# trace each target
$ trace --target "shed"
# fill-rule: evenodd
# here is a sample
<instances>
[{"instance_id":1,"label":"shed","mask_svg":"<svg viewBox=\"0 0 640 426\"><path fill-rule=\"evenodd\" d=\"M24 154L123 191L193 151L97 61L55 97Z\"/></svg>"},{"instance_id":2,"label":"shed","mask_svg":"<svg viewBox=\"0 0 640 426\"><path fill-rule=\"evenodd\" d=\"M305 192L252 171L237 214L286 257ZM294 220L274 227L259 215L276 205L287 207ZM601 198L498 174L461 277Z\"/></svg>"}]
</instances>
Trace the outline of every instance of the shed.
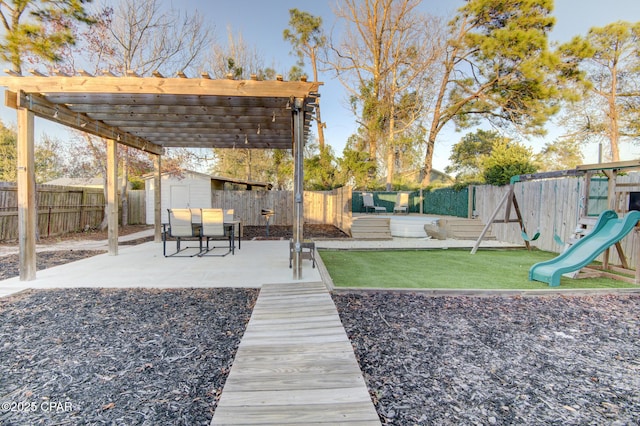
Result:
<instances>
[{"instance_id":1,"label":"shed","mask_svg":"<svg viewBox=\"0 0 640 426\"><path fill-rule=\"evenodd\" d=\"M212 190L225 190L225 184L231 184L234 188L243 187L248 190L259 189L271 189L272 185L268 183L249 181L233 178L228 178L192 171L184 171L179 175L175 173L163 173L161 177L162 181L160 186L161 192L160 200L161 220L164 224L168 222L167 209L174 208L212 208ZM145 175L146 223L150 225L155 224L155 183L153 174Z\"/></svg>"},{"instance_id":2,"label":"shed","mask_svg":"<svg viewBox=\"0 0 640 426\"><path fill-rule=\"evenodd\" d=\"M168 218L167 209L174 208L211 208L211 196L212 184L211 177L206 174L190 171L186 171L179 176L175 174L165 173L161 175L160 195L161 219L162 223L168 223ZM147 224L155 224L155 192L154 175L145 176L146 220Z\"/></svg>"}]
</instances>

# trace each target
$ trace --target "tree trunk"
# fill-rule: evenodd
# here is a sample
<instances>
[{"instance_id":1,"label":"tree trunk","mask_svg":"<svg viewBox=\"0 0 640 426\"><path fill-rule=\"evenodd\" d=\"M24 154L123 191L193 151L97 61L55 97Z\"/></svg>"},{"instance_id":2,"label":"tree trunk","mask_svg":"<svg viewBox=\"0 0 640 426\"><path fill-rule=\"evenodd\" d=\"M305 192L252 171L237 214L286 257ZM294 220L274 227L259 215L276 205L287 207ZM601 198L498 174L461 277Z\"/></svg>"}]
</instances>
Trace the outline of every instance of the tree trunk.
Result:
<instances>
[{"instance_id":1,"label":"tree trunk","mask_svg":"<svg viewBox=\"0 0 640 426\"><path fill-rule=\"evenodd\" d=\"M386 191L392 191L392 179L394 171L395 165L395 150L393 145L388 146L387 159L387 166L386 187Z\"/></svg>"},{"instance_id":2,"label":"tree trunk","mask_svg":"<svg viewBox=\"0 0 640 426\"><path fill-rule=\"evenodd\" d=\"M391 105L390 117L389 122L389 141L387 145L387 166L386 189L388 191L392 191L392 186L393 176L395 172L395 145L394 140L395 118L395 109L393 105Z\"/></svg>"},{"instance_id":3,"label":"tree trunk","mask_svg":"<svg viewBox=\"0 0 640 426\"><path fill-rule=\"evenodd\" d=\"M324 151L325 142L324 135L324 124L321 120L320 105L320 100L318 97L316 100L317 105L316 110L316 117L318 136L319 149L321 153L322 152Z\"/></svg>"},{"instance_id":4,"label":"tree trunk","mask_svg":"<svg viewBox=\"0 0 640 426\"><path fill-rule=\"evenodd\" d=\"M431 133L430 134L427 142L427 146L423 170L423 175L421 183L422 188L429 186L431 177L432 165L433 156L434 152L435 140L435 134Z\"/></svg>"},{"instance_id":5,"label":"tree trunk","mask_svg":"<svg viewBox=\"0 0 640 426\"><path fill-rule=\"evenodd\" d=\"M608 103L609 113L608 113L610 125L610 139L611 161L615 162L620 161L619 148L619 115L616 103L617 77L617 68L614 66L611 72L612 76L611 90L608 97Z\"/></svg>"}]
</instances>

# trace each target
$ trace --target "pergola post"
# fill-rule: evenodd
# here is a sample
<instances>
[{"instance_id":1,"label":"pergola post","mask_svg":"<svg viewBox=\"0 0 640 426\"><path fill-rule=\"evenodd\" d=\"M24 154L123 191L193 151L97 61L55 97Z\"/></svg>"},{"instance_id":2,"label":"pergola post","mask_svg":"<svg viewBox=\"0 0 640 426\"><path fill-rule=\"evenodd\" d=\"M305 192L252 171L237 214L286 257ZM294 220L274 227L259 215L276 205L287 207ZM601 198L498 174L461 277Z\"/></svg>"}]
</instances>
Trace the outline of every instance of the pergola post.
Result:
<instances>
[{"instance_id":1,"label":"pergola post","mask_svg":"<svg viewBox=\"0 0 640 426\"><path fill-rule=\"evenodd\" d=\"M161 206L161 155L156 155L154 159L154 180L153 178L154 186L154 242L162 242L162 237L161 233L162 229L161 221L162 223Z\"/></svg>"},{"instance_id":2,"label":"pergola post","mask_svg":"<svg viewBox=\"0 0 640 426\"><path fill-rule=\"evenodd\" d=\"M297 97L292 105L293 125L293 146L294 168L294 186L293 190L294 194L293 237L293 242L294 250L292 262L293 274L293 279L302 279L301 244L303 241L304 206L303 199L303 161L304 139L304 110L303 99Z\"/></svg>"},{"instance_id":3,"label":"pergola post","mask_svg":"<svg viewBox=\"0 0 640 426\"><path fill-rule=\"evenodd\" d=\"M34 114L26 108L17 108L18 129L17 152L17 188L19 243L19 272L21 281L27 281L34 280L36 276L36 252L35 248L37 227L37 210L36 201L34 155Z\"/></svg>"},{"instance_id":4,"label":"pergola post","mask_svg":"<svg viewBox=\"0 0 640 426\"><path fill-rule=\"evenodd\" d=\"M107 219L108 227L108 254L114 256L118 255L118 210L117 187L117 142L111 139L107 139L107 209L108 215Z\"/></svg>"}]
</instances>

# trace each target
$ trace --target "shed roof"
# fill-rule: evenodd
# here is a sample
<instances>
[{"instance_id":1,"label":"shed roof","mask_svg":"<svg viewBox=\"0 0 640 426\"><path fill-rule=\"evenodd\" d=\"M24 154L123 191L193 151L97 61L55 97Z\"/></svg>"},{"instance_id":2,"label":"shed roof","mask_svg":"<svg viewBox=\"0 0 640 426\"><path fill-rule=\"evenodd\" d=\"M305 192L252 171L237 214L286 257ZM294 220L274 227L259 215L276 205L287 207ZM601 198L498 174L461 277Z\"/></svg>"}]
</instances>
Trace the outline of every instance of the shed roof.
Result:
<instances>
[{"instance_id":1,"label":"shed roof","mask_svg":"<svg viewBox=\"0 0 640 426\"><path fill-rule=\"evenodd\" d=\"M229 148L270 148L291 149L293 131L292 108L305 109L304 137L308 135L320 83L303 81L289 82L279 78L273 81L212 79L205 73L199 78L166 78L157 74L153 77L140 77L133 75L122 77L109 75L93 76L86 73L76 76L55 75L47 76L34 72L33 76L0 76L0 86L8 87L4 102L11 107L25 107L40 117L156 154L161 154L164 147Z\"/></svg>"},{"instance_id":2,"label":"shed roof","mask_svg":"<svg viewBox=\"0 0 640 426\"><path fill-rule=\"evenodd\" d=\"M252 181L238 178L217 176L211 175L204 173L188 170L181 172L185 175L191 175L203 179L225 183L232 183L241 185L263 187L269 190L274 186L271 183L265 182ZM180 180L183 176L177 175L171 172L164 172L161 176L170 178L175 177ZM152 180L156 176L152 173L143 175L144 180Z\"/></svg>"}]
</instances>

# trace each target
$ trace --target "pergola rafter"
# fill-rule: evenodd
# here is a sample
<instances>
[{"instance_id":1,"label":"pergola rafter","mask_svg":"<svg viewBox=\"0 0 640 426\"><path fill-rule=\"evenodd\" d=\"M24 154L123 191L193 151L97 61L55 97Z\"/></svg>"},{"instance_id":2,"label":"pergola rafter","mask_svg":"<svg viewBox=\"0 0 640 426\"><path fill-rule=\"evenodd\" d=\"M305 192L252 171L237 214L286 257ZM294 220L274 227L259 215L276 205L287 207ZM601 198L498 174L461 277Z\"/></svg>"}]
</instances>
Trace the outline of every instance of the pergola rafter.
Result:
<instances>
[{"instance_id":1,"label":"pergola rafter","mask_svg":"<svg viewBox=\"0 0 640 426\"><path fill-rule=\"evenodd\" d=\"M117 255L117 205L115 201L115 158L117 145L122 144L156 155L156 195L160 184L160 157L166 147L205 148L292 149L294 153L294 243L302 239L302 150L309 133L320 83L307 81L285 82L280 77L274 81L211 79L207 73L198 78L188 78L184 75L174 78L165 78L156 72L153 77L140 77L133 74L121 77L111 75L97 76L82 72L77 76L61 75L47 76L34 71L32 76L11 75L0 78L0 86L6 87L5 104L18 110L18 186L21 257L21 280L35 279L35 177L33 161L33 115L107 139L109 143L108 160L109 252ZM301 278L301 260L297 252L294 258L294 277ZM159 196L156 196L156 240L160 235Z\"/></svg>"}]
</instances>

